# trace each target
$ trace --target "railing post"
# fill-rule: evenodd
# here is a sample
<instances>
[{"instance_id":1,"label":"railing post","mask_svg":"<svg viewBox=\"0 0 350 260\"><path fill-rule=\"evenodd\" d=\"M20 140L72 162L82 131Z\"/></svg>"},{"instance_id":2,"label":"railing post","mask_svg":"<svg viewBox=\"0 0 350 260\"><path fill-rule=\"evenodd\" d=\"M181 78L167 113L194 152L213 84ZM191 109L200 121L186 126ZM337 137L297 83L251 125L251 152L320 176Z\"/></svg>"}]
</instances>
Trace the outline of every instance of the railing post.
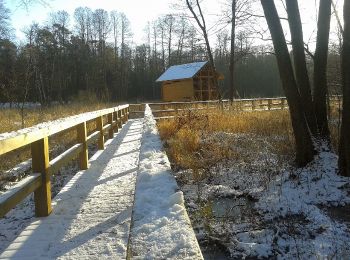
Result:
<instances>
[{"instance_id":1,"label":"railing post","mask_svg":"<svg viewBox=\"0 0 350 260\"><path fill-rule=\"evenodd\" d=\"M125 118L125 122L127 122L129 118L129 107L127 107L125 111L126 111Z\"/></svg>"},{"instance_id":2,"label":"railing post","mask_svg":"<svg viewBox=\"0 0 350 260\"><path fill-rule=\"evenodd\" d=\"M113 113L114 112L108 114L108 124L112 125L111 126L109 130L109 134L108 135L109 139L112 139L114 137L113 122Z\"/></svg>"},{"instance_id":3,"label":"railing post","mask_svg":"<svg viewBox=\"0 0 350 260\"><path fill-rule=\"evenodd\" d=\"M31 144L32 164L32 170L37 173L41 173L41 177L42 183L40 187L34 192L35 212L37 217L43 217L47 216L51 213L52 209L51 202L51 185L49 171L49 150L48 137L44 137L44 138L37 141Z\"/></svg>"},{"instance_id":4,"label":"railing post","mask_svg":"<svg viewBox=\"0 0 350 260\"><path fill-rule=\"evenodd\" d=\"M286 108L286 101L283 97L281 100L282 105L280 106L282 106L282 110Z\"/></svg>"},{"instance_id":5,"label":"railing post","mask_svg":"<svg viewBox=\"0 0 350 260\"><path fill-rule=\"evenodd\" d=\"M113 112L113 119L115 120L114 123L114 127L113 125L114 132L118 133L116 132L118 132L118 110L117 110Z\"/></svg>"},{"instance_id":6,"label":"railing post","mask_svg":"<svg viewBox=\"0 0 350 260\"><path fill-rule=\"evenodd\" d=\"M122 112L119 108L118 113L118 128L122 128Z\"/></svg>"},{"instance_id":7,"label":"railing post","mask_svg":"<svg viewBox=\"0 0 350 260\"><path fill-rule=\"evenodd\" d=\"M96 118L96 126L97 130L101 133L100 134L98 141L98 149L100 150L104 150L104 141L103 124L103 116L100 116Z\"/></svg>"},{"instance_id":8,"label":"railing post","mask_svg":"<svg viewBox=\"0 0 350 260\"><path fill-rule=\"evenodd\" d=\"M88 169L88 154L87 137L87 133L86 122L83 122L77 126L77 136L78 142L82 144L83 146L83 148L80 154L79 155L79 162L80 168L81 170L85 170Z\"/></svg>"}]
</instances>

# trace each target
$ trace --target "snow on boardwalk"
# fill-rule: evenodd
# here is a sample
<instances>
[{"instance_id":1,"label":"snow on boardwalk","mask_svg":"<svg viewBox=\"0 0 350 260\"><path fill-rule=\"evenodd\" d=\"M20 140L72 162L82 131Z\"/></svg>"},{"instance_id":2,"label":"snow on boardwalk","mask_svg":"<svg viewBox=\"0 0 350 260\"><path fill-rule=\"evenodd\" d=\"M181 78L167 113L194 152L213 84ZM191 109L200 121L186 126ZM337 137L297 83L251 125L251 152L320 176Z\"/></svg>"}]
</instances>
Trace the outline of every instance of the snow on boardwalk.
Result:
<instances>
[{"instance_id":1,"label":"snow on boardwalk","mask_svg":"<svg viewBox=\"0 0 350 260\"><path fill-rule=\"evenodd\" d=\"M28 226L10 246L0 255L0 259L112 259L126 258L135 187L135 183L138 166L141 134L143 120L129 120L117 137L107 142L105 151L100 151L91 158L91 165L88 170L78 172L54 199L53 204L54 211L48 218L38 218Z\"/></svg>"},{"instance_id":2,"label":"snow on boardwalk","mask_svg":"<svg viewBox=\"0 0 350 260\"><path fill-rule=\"evenodd\" d=\"M133 222L131 232L131 250L130 254L133 259L203 259L200 249L184 205L183 193L179 190L176 182L172 174L169 161L164 151L151 110L146 104L143 134L142 139L139 170L136 186L134 209Z\"/></svg>"}]
</instances>

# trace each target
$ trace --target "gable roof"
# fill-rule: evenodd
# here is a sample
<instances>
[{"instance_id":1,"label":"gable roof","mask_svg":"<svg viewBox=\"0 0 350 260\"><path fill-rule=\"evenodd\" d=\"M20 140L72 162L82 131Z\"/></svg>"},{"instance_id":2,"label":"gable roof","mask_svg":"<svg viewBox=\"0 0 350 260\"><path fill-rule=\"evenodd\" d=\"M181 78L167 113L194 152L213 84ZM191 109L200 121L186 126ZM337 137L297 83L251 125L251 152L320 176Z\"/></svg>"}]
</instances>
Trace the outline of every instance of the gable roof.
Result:
<instances>
[{"instance_id":1,"label":"gable roof","mask_svg":"<svg viewBox=\"0 0 350 260\"><path fill-rule=\"evenodd\" d=\"M208 61L204 61L202 62L197 62L186 64L172 66L167 69L156 81L157 82L167 81L170 80L187 79L191 78L208 63Z\"/></svg>"}]
</instances>

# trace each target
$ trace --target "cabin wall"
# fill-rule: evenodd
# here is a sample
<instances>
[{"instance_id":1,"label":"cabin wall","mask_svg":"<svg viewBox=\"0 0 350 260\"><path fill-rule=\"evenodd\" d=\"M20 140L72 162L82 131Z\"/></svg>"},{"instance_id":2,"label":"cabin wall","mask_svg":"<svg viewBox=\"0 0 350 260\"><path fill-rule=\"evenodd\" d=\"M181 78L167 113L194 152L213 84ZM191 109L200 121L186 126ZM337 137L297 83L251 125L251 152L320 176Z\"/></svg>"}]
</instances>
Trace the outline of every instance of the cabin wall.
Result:
<instances>
[{"instance_id":1,"label":"cabin wall","mask_svg":"<svg viewBox=\"0 0 350 260\"><path fill-rule=\"evenodd\" d=\"M193 82L192 78L187 80L175 81L167 82L163 82L162 87L162 100L166 102L181 101L186 101L193 100L194 96L193 86Z\"/></svg>"}]
</instances>

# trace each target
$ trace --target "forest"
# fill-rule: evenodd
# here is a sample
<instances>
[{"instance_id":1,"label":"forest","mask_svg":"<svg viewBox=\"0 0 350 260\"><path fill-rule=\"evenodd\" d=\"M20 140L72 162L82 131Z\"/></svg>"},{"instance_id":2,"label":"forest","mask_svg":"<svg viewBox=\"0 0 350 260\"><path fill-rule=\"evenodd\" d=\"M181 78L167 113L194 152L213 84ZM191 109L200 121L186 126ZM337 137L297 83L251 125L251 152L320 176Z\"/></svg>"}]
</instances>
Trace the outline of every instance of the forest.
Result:
<instances>
[{"instance_id":1,"label":"forest","mask_svg":"<svg viewBox=\"0 0 350 260\"><path fill-rule=\"evenodd\" d=\"M20 42L15 36L10 17L10 11L6 7L5 2L0 0L0 102L18 103L27 102L37 102L46 106L54 102L64 103L72 100L79 95L94 95L101 101L135 101L156 100L160 98L160 86L154 82L169 66L197 61L208 60L205 43L201 34L186 16L174 14L166 14L144 25L144 43L135 43L128 18L124 13L117 11L95 10L85 7L76 8L73 16L64 10L52 12L45 23L39 24L35 22L23 29L26 38ZM239 96L243 98L254 97L270 97L283 96L277 65L272 46L268 41L257 44L257 32L252 30L250 25L258 19L250 14L247 18L251 2L241 4L246 9L237 12L236 33L234 49L235 53L235 83ZM229 94L230 34L227 26L219 30L214 36L213 56L218 71L225 75L225 80L220 86L221 97L227 98ZM338 94L340 66L339 45L332 41L329 53L328 71L330 84L333 94ZM230 19L229 7L227 12L221 16L221 24ZM312 56L308 55L308 68L312 70Z\"/></svg>"}]
</instances>

